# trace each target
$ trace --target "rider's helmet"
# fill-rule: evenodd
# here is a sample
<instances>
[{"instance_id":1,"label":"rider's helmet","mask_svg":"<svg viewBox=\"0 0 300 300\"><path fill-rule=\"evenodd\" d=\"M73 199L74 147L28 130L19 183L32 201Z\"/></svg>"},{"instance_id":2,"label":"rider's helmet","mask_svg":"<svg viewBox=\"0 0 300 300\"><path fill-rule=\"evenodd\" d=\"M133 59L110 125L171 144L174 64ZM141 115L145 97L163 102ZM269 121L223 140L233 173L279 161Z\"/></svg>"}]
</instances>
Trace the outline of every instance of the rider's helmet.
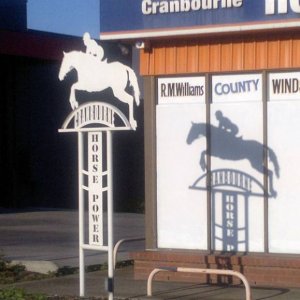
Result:
<instances>
[{"instance_id":1,"label":"rider's helmet","mask_svg":"<svg viewBox=\"0 0 300 300\"><path fill-rule=\"evenodd\" d=\"M87 31L85 34L84 32L83 39L84 43L87 43L85 42L91 39L91 38L89 33Z\"/></svg>"}]
</instances>

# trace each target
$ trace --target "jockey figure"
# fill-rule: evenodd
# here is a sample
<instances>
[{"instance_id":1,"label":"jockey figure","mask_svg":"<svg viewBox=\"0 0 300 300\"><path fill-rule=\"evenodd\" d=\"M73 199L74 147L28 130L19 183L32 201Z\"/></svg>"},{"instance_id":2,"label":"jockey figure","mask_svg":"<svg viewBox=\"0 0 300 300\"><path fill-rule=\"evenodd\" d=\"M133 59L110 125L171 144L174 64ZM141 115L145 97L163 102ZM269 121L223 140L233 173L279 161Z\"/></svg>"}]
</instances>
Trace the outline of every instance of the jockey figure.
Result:
<instances>
[{"instance_id":1,"label":"jockey figure","mask_svg":"<svg viewBox=\"0 0 300 300\"><path fill-rule=\"evenodd\" d=\"M103 48L99 45L97 43L95 40L91 39L90 34L86 32L83 36L84 45L86 46L86 53L96 57L100 59L100 61L102 61L104 56L104 52Z\"/></svg>"},{"instance_id":2,"label":"jockey figure","mask_svg":"<svg viewBox=\"0 0 300 300\"><path fill-rule=\"evenodd\" d=\"M222 112L218 110L215 114L216 118L219 122L219 128L236 136L238 132L239 131L238 126L231 122L229 118L223 116Z\"/></svg>"}]
</instances>

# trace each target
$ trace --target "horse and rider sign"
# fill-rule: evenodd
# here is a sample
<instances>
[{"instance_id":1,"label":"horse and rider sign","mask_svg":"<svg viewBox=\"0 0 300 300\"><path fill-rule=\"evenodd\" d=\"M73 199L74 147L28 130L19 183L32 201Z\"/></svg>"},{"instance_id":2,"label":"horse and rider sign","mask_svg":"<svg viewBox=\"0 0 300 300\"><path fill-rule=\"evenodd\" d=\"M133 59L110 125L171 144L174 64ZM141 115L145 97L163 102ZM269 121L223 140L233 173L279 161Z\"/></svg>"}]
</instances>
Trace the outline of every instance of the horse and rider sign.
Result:
<instances>
[{"instance_id":1,"label":"horse and rider sign","mask_svg":"<svg viewBox=\"0 0 300 300\"><path fill-rule=\"evenodd\" d=\"M136 129L137 125L134 116L134 105L139 105L140 97L139 87L138 85L137 78L133 70L129 67L119 62L114 62L108 63L106 59L102 61L100 57L78 51L72 51L64 54L59 74L59 79L63 80L68 73L73 69L77 70L78 81L72 85L69 100L71 107L74 111L78 106L78 103L76 99L76 91L96 92L111 88L115 97L121 101L127 103L129 107L129 118L132 129ZM131 95L125 90L129 82L133 89L133 95Z\"/></svg>"},{"instance_id":2,"label":"horse and rider sign","mask_svg":"<svg viewBox=\"0 0 300 300\"><path fill-rule=\"evenodd\" d=\"M80 296L85 296L85 250L106 251L108 254L108 278L107 285L109 300L113 299L114 290L113 231L113 177L112 166L113 162L112 151L112 131L136 130L137 124L134 115L134 107L139 105L140 93L137 78L134 71L129 67L119 62L108 62L104 55L104 50L97 42L91 39L89 34L85 33L83 39L87 52L75 51L64 53L59 73L59 79L63 80L71 70L76 69L78 80L71 86L69 102L71 111L65 120L59 132L75 132L78 136L78 167L79 221L79 255L80 277ZM95 92L102 91L111 87L114 97L128 105L128 114L124 114L121 110L109 103L110 99L104 102L96 101L81 103L76 99L76 91ZM107 206L107 220L108 228L106 233L104 229L104 210ZM88 221L85 221L85 206L88 206ZM88 223L88 238L85 237L85 223ZM132 95L125 89L131 85Z\"/></svg>"}]
</instances>

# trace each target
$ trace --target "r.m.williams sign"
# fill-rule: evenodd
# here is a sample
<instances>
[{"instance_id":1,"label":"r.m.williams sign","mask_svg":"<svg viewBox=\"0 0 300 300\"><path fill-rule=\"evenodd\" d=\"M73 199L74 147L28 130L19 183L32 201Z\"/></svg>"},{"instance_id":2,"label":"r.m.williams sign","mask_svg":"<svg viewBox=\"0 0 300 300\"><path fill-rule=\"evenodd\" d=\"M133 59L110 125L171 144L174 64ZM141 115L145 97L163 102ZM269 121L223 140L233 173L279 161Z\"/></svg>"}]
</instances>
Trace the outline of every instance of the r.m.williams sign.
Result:
<instances>
[{"instance_id":1,"label":"r.m.williams sign","mask_svg":"<svg viewBox=\"0 0 300 300\"><path fill-rule=\"evenodd\" d=\"M205 76L194 76L192 77L175 77L167 78L163 77L158 79L157 83L158 89L158 104L168 104L191 103L205 103Z\"/></svg>"},{"instance_id":2,"label":"r.m.williams sign","mask_svg":"<svg viewBox=\"0 0 300 300\"><path fill-rule=\"evenodd\" d=\"M206 33L240 31L292 27L300 27L299 15L300 13L300 4L299 0L101 0L100 13L100 38L105 39L128 38L141 38L176 35L202 34Z\"/></svg>"}]
</instances>

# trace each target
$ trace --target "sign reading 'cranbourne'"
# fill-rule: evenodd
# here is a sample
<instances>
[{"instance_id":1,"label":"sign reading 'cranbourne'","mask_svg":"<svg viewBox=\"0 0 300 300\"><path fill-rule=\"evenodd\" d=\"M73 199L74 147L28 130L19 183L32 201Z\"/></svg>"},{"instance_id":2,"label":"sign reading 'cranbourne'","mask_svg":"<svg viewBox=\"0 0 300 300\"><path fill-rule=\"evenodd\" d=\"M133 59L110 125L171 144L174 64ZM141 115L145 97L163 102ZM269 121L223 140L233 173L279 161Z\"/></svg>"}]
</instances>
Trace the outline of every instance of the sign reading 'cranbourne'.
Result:
<instances>
[{"instance_id":1,"label":"sign reading 'cranbourne'","mask_svg":"<svg viewBox=\"0 0 300 300\"><path fill-rule=\"evenodd\" d=\"M191 0L177 0L163 1L143 0L141 6L142 13L145 15L158 14L163 14L179 12L184 12L206 10L211 10L221 8L241 7L243 4L243 0L237 0L217 1L209 0L211 1Z\"/></svg>"},{"instance_id":2,"label":"sign reading 'cranbourne'","mask_svg":"<svg viewBox=\"0 0 300 300\"><path fill-rule=\"evenodd\" d=\"M100 38L105 39L128 38L140 38L164 36L198 34L204 33L225 32L249 30L268 29L300 26L299 16L300 12L300 4L299 0L125 0L101 0L100 15Z\"/></svg>"}]
</instances>

